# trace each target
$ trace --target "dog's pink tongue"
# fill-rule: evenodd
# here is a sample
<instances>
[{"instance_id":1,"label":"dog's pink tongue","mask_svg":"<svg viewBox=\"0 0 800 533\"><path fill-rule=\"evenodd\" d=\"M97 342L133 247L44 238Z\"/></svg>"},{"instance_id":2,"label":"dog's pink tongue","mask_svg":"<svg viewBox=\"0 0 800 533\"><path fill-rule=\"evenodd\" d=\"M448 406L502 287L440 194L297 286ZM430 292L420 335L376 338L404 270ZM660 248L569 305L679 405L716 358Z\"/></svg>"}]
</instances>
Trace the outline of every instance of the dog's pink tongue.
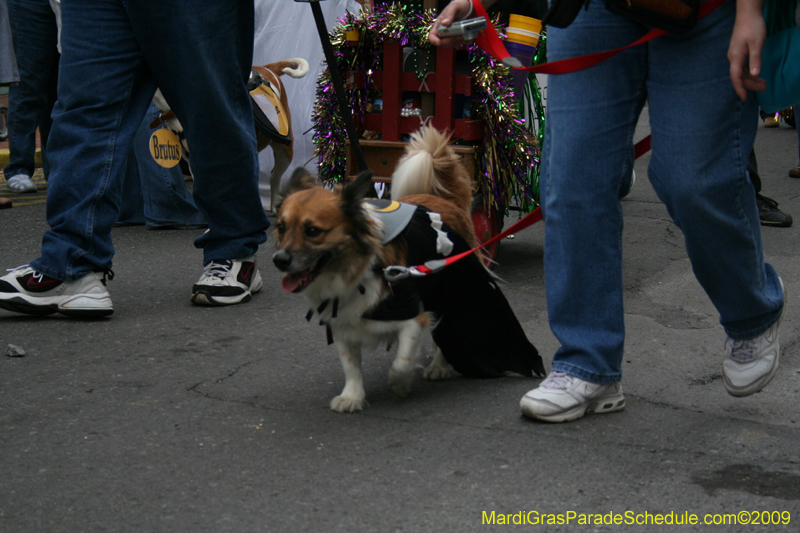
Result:
<instances>
[{"instance_id":1,"label":"dog's pink tongue","mask_svg":"<svg viewBox=\"0 0 800 533\"><path fill-rule=\"evenodd\" d=\"M303 287L306 280L307 280L308 276L307 272L302 272L298 273L288 274L282 278L281 283L283 289L288 292L294 292Z\"/></svg>"}]
</instances>

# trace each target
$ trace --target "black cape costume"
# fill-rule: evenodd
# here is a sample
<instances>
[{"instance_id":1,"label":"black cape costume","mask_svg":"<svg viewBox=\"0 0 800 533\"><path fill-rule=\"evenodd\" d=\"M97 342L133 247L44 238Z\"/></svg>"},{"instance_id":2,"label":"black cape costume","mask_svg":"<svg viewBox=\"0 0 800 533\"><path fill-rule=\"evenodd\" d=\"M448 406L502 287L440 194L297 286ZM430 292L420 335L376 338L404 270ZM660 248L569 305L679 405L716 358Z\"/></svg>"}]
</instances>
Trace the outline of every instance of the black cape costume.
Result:
<instances>
[{"instance_id":1,"label":"black cape costume","mask_svg":"<svg viewBox=\"0 0 800 533\"><path fill-rule=\"evenodd\" d=\"M364 318L375 320L398 320L411 319L418 315L420 300L425 310L435 313L439 321L432 333L434 340L448 362L462 375L478 378L499 377L510 371L526 376L546 374L542 360L533 344L529 341L508 302L494 279L474 254L470 254L435 273L422 277L410 277L392 283L392 295L365 314ZM420 206L413 206L413 214L397 218L383 230L392 239L406 239L408 252L407 265L414 266L436 259L441 259L470 250L469 245L459 234L443 223L437 229L427 209ZM399 203L385 200L368 200L373 207L371 214L391 211L390 205ZM440 232L444 232L454 246L445 256L437 250L437 239L441 238Z\"/></svg>"}]
</instances>

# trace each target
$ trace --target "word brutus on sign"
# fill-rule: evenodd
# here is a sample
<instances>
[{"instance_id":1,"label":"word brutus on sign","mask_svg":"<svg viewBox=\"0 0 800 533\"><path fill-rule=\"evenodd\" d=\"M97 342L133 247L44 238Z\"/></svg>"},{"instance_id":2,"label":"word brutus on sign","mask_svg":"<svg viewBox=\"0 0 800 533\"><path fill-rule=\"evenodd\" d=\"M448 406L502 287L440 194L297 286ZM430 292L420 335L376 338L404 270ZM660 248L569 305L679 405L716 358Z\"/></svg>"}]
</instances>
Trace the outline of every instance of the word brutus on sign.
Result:
<instances>
[{"instance_id":1,"label":"word brutus on sign","mask_svg":"<svg viewBox=\"0 0 800 533\"><path fill-rule=\"evenodd\" d=\"M182 149L180 141L175 133L170 130L165 128L161 128L153 133L150 140L150 152L155 161L161 166L167 168L172 168L180 162L182 155Z\"/></svg>"}]
</instances>

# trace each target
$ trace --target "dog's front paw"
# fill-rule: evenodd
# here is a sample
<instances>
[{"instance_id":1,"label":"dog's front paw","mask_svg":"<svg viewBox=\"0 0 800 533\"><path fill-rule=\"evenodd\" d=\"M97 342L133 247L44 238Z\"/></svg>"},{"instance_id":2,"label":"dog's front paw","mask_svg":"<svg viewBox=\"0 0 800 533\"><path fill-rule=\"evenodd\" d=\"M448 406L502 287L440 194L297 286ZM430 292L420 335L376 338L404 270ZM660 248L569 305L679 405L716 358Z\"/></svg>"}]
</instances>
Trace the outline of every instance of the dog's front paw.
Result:
<instances>
[{"instance_id":1,"label":"dog's front paw","mask_svg":"<svg viewBox=\"0 0 800 533\"><path fill-rule=\"evenodd\" d=\"M359 398L342 395L339 395L332 399L330 405L331 409L340 413L360 411L366 407L367 403L363 397Z\"/></svg>"},{"instance_id":2,"label":"dog's front paw","mask_svg":"<svg viewBox=\"0 0 800 533\"><path fill-rule=\"evenodd\" d=\"M394 393L401 397L407 396L410 392L414 377L413 372L399 371L390 368L389 375L389 385Z\"/></svg>"},{"instance_id":3,"label":"dog's front paw","mask_svg":"<svg viewBox=\"0 0 800 533\"><path fill-rule=\"evenodd\" d=\"M458 374L452 366L438 353L431 363L423 372L424 379L434 381L438 381L450 379L457 376Z\"/></svg>"}]
</instances>

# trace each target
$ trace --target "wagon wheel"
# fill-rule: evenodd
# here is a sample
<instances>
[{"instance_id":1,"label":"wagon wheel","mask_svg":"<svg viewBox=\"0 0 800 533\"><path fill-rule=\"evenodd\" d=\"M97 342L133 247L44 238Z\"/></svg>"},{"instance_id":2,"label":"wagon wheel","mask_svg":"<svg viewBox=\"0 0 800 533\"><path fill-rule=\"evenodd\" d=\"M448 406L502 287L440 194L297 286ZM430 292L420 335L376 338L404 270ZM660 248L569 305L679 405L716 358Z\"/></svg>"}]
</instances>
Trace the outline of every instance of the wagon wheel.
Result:
<instances>
[{"instance_id":1,"label":"wagon wheel","mask_svg":"<svg viewBox=\"0 0 800 533\"><path fill-rule=\"evenodd\" d=\"M476 197L472 215L472 219L477 239L479 245L491 239L501 232L503 227L503 218L502 213L492 206L487 210L483 203L482 197L480 195ZM486 267L491 268L493 264L493 260L495 256L499 241L488 246L482 250L485 258Z\"/></svg>"}]
</instances>

